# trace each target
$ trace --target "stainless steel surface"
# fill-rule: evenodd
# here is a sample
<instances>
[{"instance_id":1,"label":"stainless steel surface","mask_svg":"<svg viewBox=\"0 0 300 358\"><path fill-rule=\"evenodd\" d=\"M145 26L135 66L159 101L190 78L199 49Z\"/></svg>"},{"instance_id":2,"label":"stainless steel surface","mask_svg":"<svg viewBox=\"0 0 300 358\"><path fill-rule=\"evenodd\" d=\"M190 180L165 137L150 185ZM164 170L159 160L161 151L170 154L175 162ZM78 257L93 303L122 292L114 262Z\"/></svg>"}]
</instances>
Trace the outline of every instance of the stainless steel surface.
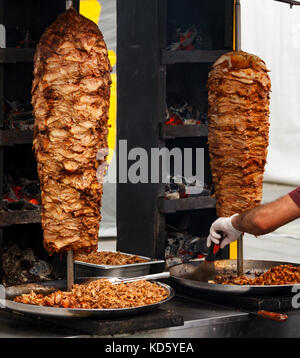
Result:
<instances>
[{"instance_id":1,"label":"stainless steel surface","mask_svg":"<svg viewBox=\"0 0 300 358\"><path fill-rule=\"evenodd\" d=\"M74 259L73 250L69 250L67 253L67 290L70 291L72 290L72 287L74 283Z\"/></svg>"},{"instance_id":2,"label":"stainless steel surface","mask_svg":"<svg viewBox=\"0 0 300 358\"><path fill-rule=\"evenodd\" d=\"M189 294L189 289L198 291L204 293L222 294L251 295L292 295L292 287L300 289L300 284L290 285L292 284L284 285L243 285L245 286L237 285L229 285L217 284L186 279L185 276L188 272L192 272L197 266L202 264L201 261L177 265L170 268L171 280L172 278L171 284L176 286L177 285L186 289L186 294ZM264 272L272 267L283 264L291 264L299 267L299 264L277 261L244 260L244 274L252 276L257 272ZM216 274L236 274L236 267L237 263L236 260L219 260L215 262Z\"/></svg>"},{"instance_id":3,"label":"stainless steel surface","mask_svg":"<svg viewBox=\"0 0 300 358\"><path fill-rule=\"evenodd\" d=\"M188 301L179 301L176 298L170 302L170 306L182 314L184 318L184 325L182 326L137 332L132 335L127 333L116 335L113 338L195 338L283 338L300 338L300 310L295 310L289 313L289 319L285 322L280 323L265 319L252 317L247 313L225 307L213 305L206 302L199 302L198 304Z\"/></svg>"},{"instance_id":4,"label":"stainless steel surface","mask_svg":"<svg viewBox=\"0 0 300 358\"><path fill-rule=\"evenodd\" d=\"M65 290L67 285L66 281L51 281L53 282L43 283L34 286L30 284L30 288L26 287L28 285L17 286L13 286L6 289L6 309L22 313L27 315L40 316L48 316L66 318L82 318L93 317L102 318L107 317L111 318L139 314L150 311L159 307L172 299L175 293L172 287L160 282L155 282L168 291L168 297L160 302L144 306L139 307L111 309L78 309L50 307L41 306L19 303L12 300L15 296L23 293L27 293L32 291L37 292L42 292L45 294L59 290ZM82 283L87 280L76 280L76 283ZM94 280L97 278L92 278L90 280ZM114 277L113 281L117 280Z\"/></svg>"},{"instance_id":5,"label":"stainless steel surface","mask_svg":"<svg viewBox=\"0 0 300 358\"><path fill-rule=\"evenodd\" d=\"M243 265L244 260L243 249L243 234L241 234L239 239L237 241L237 275L239 276L243 275L244 270Z\"/></svg>"},{"instance_id":6,"label":"stainless steel surface","mask_svg":"<svg viewBox=\"0 0 300 358\"><path fill-rule=\"evenodd\" d=\"M146 260L146 262L132 264L120 265L101 265L83 262L75 260L75 276L79 278L80 277L97 277L101 276L110 277L130 277L141 276L145 275L150 274L151 270L153 269L157 271L163 271L165 267L165 260L151 259L151 258L138 255L134 255ZM125 255L132 256L131 254L120 252L120 253Z\"/></svg>"},{"instance_id":7,"label":"stainless steel surface","mask_svg":"<svg viewBox=\"0 0 300 358\"><path fill-rule=\"evenodd\" d=\"M237 325L241 322L253 321L248 313L242 312L236 309L231 308L197 299L180 297L176 294L175 298L165 305L166 308L180 313L184 320L184 325L182 326L159 329L147 331L140 331L130 335L125 332L124 334L115 335L114 338L125 338L127 337L142 338L201 338L213 336L214 337L224 337L232 334L231 325Z\"/></svg>"}]
</instances>

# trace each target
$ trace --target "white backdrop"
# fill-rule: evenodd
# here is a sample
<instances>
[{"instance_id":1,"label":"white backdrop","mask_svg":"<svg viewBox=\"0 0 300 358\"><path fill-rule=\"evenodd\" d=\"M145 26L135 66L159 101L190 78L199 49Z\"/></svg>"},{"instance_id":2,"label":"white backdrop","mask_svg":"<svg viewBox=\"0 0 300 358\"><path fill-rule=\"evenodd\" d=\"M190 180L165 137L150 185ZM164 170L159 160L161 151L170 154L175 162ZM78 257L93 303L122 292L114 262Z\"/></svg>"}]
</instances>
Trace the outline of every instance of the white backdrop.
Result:
<instances>
[{"instance_id":1,"label":"white backdrop","mask_svg":"<svg viewBox=\"0 0 300 358\"><path fill-rule=\"evenodd\" d=\"M242 50L252 53L260 57L265 61L270 71L272 88L270 110L270 142L265 177L265 181L285 184L300 185L300 163L299 159L300 151L300 6L294 6L291 10L288 4L281 3L271 0L241 0Z\"/></svg>"},{"instance_id":2,"label":"white backdrop","mask_svg":"<svg viewBox=\"0 0 300 358\"><path fill-rule=\"evenodd\" d=\"M108 181L103 186L103 193L101 209L102 220L101 221L99 234L100 238L107 237L116 237L117 233L116 226L116 161L115 145L112 149L111 145L114 141L110 138L110 150L114 152L109 164L107 175ZM98 25L103 34L108 50L113 51L116 56L117 49L116 51L117 44L116 37L116 0L98 0L101 6L101 13ZM110 131L116 132L116 122L111 122L112 127ZM116 64L113 67L112 76L116 76ZM111 89L111 96L116 94ZM115 77L114 81L116 81L116 77Z\"/></svg>"}]
</instances>

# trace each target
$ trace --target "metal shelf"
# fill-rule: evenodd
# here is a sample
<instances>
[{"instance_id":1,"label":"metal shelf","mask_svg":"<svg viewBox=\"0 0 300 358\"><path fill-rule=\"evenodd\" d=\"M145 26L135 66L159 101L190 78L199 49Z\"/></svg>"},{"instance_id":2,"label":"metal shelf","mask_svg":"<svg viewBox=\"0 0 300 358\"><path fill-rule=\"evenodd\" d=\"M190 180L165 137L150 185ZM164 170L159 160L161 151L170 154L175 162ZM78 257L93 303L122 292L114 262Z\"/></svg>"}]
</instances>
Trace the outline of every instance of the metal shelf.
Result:
<instances>
[{"instance_id":1,"label":"metal shelf","mask_svg":"<svg viewBox=\"0 0 300 358\"><path fill-rule=\"evenodd\" d=\"M18 144L32 144L33 140L33 131L31 130L23 130L25 131L17 130L0 130L0 147L3 146L12 146Z\"/></svg>"},{"instance_id":2,"label":"metal shelf","mask_svg":"<svg viewBox=\"0 0 300 358\"><path fill-rule=\"evenodd\" d=\"M0 227L5 227L13 225L23 224L27 224L40 223L41 221L41 211L39 210L26 210L22 211L17 211L13 212L5 211L0 211Z\"/></svg>"},{"instance_id":3,"label":"metal shelf","mask_svg":"<svg viewBox=\"0 0 300 358\"><path fill-rule=\"evenodd\" d=\"M33 62L35 50L33 47L33 49L23 48L25 49L19 48L0 48L0 63L8 63L29 62Z\"/></svg>"},{"instance_id":4,"label":"metal shelf","mask_svg":"<svg viewBox=\"0 0 300 358\"><path fill-rule=\"evenodd\" d=\"M178 126L172 125L161 125L160 132L161 138L164 139L173 139L177 138L194 137L206 137L208 134L208 127L205 123L200 125L176 125Z\"/></svg>"},{"instance_id":5,"label":"metal shelf","mask_svg":"<svg viewBox=\"0 0 300 358\"><path fill-rule=\"evenodd\" d=\"M217 58L231 50L224 49L219 50L179 50L175 51L161 50L161 63L164 64L188 63L211 63L215 62Z\"/></svg>"},{"instance_id":6,"label":"metal shelf","mask_svg":"<svg viewBox=\"0 0 300 358\"><path fill-rule=\"evenodd\" d=\"M158 207L160 212L164 214L173 213L180 211L194 210L203 209L215 208L216 202L215 198L213 198L209 196L197 196L199 197L194 197L172 200L168 200L164 198L159 198L158 203Z\"/></svg>"}]
</instances>

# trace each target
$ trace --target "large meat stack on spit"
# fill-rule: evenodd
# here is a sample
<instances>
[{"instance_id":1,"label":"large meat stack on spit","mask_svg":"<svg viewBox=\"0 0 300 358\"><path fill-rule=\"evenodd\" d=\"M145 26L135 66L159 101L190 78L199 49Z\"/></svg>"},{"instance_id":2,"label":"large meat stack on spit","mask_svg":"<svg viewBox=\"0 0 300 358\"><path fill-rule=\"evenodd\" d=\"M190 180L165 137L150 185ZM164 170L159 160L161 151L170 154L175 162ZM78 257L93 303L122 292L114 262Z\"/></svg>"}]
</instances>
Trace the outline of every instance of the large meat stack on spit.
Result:
<instances>
[{"instance_id":1,"label":"large meat stack on spit","mask_svg":"<svg viewBox=\"0 0 300 358\"><path fill-rule=\"evenodd\" d=\"M34 136L34 145L42 194L42 224L44 236L44 245L49 253L83 249L89 251L97 247L102 191L102 186L96 178L97 167L106 159L105 154L100 162L96 160L97 151L107 147L107 125L111 82L110 75L111 70L106 46L98 26L71 8L60 15L54 23L43 34L37 47L34 62L34 79L32 89L32 101L35 119Z\"/></svg>"},{"instance_id":2,"label":"large meat stack on spit","mask_svg":"<svg viewBox=\"0 0 300 358\"><path fill-rule=\"evenodd\" d=\"M269 126L269 95L271 86L267 68L264 62L256 56L242 51L228 53L220 57L214 64L208 78L209 128L208 140L213 184L217 201L216 205L217 215L226 217L254 207L260 203L262 196L262 182L267 153Z\"/></svg>"}]
</instances>

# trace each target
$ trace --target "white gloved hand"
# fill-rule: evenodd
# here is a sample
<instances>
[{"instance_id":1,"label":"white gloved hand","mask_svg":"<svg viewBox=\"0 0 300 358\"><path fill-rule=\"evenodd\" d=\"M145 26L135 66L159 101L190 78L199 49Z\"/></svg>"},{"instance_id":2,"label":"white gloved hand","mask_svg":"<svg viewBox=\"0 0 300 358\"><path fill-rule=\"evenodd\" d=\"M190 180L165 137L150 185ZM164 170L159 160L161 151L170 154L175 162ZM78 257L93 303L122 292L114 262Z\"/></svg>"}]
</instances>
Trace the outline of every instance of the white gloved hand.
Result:
<instances>
[{"instance_id":1,"label":"white gloved hand","mask_svg":"<svg viewBox=\"0 0 300 358\"><path fill-rule=\"evenodd\" d=\"M231 222L231 219L238 214L235 214L230 217L229 218L225 217L218 218L211 226L210 231L210 233L207 239L207 247L210 247L212 242L220 246L221 250L223 248L230 243L238 239L242 233L238 230L234 228ZM222 238L221 234L219 233L220 231L223 235L223 240L219 243Z\"/></svg>"}]
</instances>

